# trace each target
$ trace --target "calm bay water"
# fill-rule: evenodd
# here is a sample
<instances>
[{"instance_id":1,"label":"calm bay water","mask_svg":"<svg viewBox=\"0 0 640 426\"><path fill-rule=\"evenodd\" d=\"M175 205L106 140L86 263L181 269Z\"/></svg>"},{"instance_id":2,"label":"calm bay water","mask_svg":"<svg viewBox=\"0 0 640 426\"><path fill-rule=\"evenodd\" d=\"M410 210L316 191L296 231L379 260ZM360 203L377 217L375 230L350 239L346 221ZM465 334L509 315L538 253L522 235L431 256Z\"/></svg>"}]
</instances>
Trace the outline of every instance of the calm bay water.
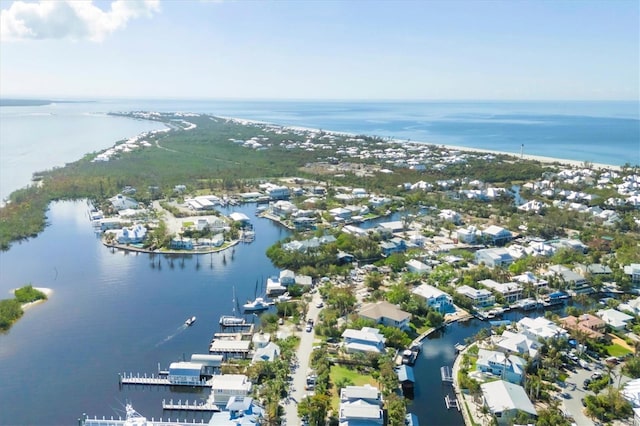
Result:
<instances>
[{"instance_id":1,"label":"calm bay water","mask_svg":"<svg viewBox=\"0 0 640 426\"><path fill-rule=\"evenodd\" d=\"M111 415L121 413L125 400L131 400L146 417L161 417L161 398L198 398L193 394L185 395L161 388L118 388L117 373L127 371L150 373L192 353L206 353L219 316L230 313L233 285L241 301L253 296L255 281L278 272L264 255L266 248L289 232L263 219L255 219L257 238L253 244L237 246L234 254L227 252L225 266L222 254L172 259L114 252L102 246L89 225L84 202L53 204L48 214L51 225L39 237L16 245L0 255L0 297L8 297L11 289L26 284L53 288L55 293L48 302L32 308L6 335L0 335L0 425L72 424L82 413ZM613 164L640 163L638 106L632 103L485 103L269 102L117 101L55 105L42 107L0 108L0 193L3 197L28 183L32 173L75 160L87 152L107 148L117 140L159 127L153 123L103 116L104 112L137 110L190 111L273 122L281 124L518 152L523 142L527 153ZM461 424L458 412L445 410L443 399L448 389L440 384L439 367L453 364L453 346L486 325L473 321L448 327L443 334L427 340L416 369L416 401L411 408L425 424ZM199 319L189 330L182 327L184 320L193 314ZM233 208L253 217L254 205Z\"/></svg>"}]
</instances>

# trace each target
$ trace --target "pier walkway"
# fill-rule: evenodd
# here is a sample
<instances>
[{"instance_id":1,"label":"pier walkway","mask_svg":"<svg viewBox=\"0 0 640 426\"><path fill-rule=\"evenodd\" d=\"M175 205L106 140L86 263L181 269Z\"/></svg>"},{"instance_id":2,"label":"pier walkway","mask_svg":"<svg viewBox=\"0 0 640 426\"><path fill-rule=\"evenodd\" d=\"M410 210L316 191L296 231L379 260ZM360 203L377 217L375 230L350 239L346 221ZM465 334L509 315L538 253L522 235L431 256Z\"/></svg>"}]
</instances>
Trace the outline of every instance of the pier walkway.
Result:
<instances>
[{"instance_id":1,"label":"pier walkway","mask_svg":"<svg viewBox=\"0 0 640 426\"><path fill-rule=\"evenodd\" d=\"M171 383L167 377L161 377L153 375L149 376L145 375L141 377L139 374L135 376L131 373L119 374L119 381L120 385L144 385L167 386L182 386L209 387L210 385L208 381L202 380L198 382L188 383Z\"/></svg>"},{"instance_id":2,"label":"pier walkway","mask_svg":"<svg viewBox=\"0 0 640 426\"><path fill-rule=\"evenodd\" d=\"M179 399L176 403L172 398L167 403L165 399L162 400L162 404L163 410L170 410L199 411L206 411L210 412L215 411L221 411L220 407L219 407L211 402L211 397L205 403L195 400L191 403L187 400L183 401Z\"/></svg>"}]
</instances>

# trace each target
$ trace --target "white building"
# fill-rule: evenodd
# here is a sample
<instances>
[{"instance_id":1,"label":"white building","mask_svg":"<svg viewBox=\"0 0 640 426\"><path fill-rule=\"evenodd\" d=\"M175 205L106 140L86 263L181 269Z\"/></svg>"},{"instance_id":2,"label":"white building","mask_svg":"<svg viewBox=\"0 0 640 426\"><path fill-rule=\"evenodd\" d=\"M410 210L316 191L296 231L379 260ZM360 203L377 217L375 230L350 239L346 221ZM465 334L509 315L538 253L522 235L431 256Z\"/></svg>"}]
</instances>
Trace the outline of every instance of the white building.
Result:
<instances>
[{"instance_id":1,"label":"white building","mask_svg":"<svg viewBox=\"0 0 640 426\"><path fill-rule=\"evenodd\" d=\"M443 314L453 312L455 309L452 299L450 295L428 284L422 284L414 289L412 292L417 295L425 299L427 306L434 309Z\"/></svg>"},{"instance_id":2,"label":"white building","mask_svg":"<svg viewBox=\"0 0 640 426\"><path fill-rule=\"evenodd\" d=\"M362 386L346 386L340 391L339 426L363 426L384 425L384 417L382 407L382 395L380 391L370 385Z\"/></svg>"},{"instance_id":3,"label":"white building","mask_svg":"<svg viewBox=\"0 0 640 426\"><path fill-rule=\"evenodd\" d=\"M456 289L456 293L460 294L470 300L473 306L480 307L485 307L494 305L495 301L495 298L491 292L485 289L476 289L467 285L463 285Z\"/></svg>"},{"instance_id":4,"label":"white building","mask_svg":"<svg viewBox=\"0 0 640 426\"><path fill-rule=\"evenodd\" d=\"M598 310L597 314L603 321L616 330L624 330L626 327L628 322L634 318L632 316L619 311L615 309Z\"/></svg>"},{"instance_id":5,"label":"white building","mask_svg":"<svg viewBox=\"0 0 640 426\"><path fill-rule=\"evenodd\" d=\"M507 425L511 424L520 411L526 413L533 417L537 417L537 412L527 395L523 387L503 380L495 381L481 384L481 388L484 404L495 417L499 425Z\"/></svg>"},{"instance_id":6,"label":"white building","mask_svg":"<svg viewBox=\"0 0 640 426\"><path fill-rule=\"evenodd\" d=\"M491 248L489 249L483 249L476 251L475 256L475 262L478 264L484 263L487 266L492 268L495 267L504 267L510 265L514 260L507 250L503 248Z\"/></svg>"},{"instance_id":7,"label":"white building","mask_svg":"<svg viewBox=\"0 0 640 426\"><path fill-rule=\"evenodd\" d=\"M222 405L227 403L231 397L247 397L251 391L252 385L247 376L240 374L223 374L221 375L215 375L210 379L211 393L213 396L213 402L217 405Z\"/></svg>"},{"instance_id":8,"label":"white building","mask_svg":"<svg viewBox=\"0 0 640 426\"><path fill-rule=\"evenodd\" d=\"M489 279L485 279L478 282L480 284L490 289L503 296L507 303L512 303L517 301L522 298L522 287L520 284L513 282L503 283L499 283L493 280Z\"/></svg>"},{"instance_id":9,"label":"white building","mask_svg":"<svg viewBox=\"0 0 640 426\"><path fill-rule=\"evenodd\" d=\"M369 352L380 353L384 352L386 339L377 328L363 327L361 330L347 329L343 332L342 337L344 340L344 347L348 353L361 352Z\"/></svg>"},{"instance_id":10,"label":"white building","mask_svg":"<svg viewBox=\"0 0 640 426\"><path fill-rule=\"evenodd\" d=\"M568 338L568 332L564 329L556 325L551 321L543 317L531 318L525 317L516 323L518 330L523 334L532 339L534 339L540 342L544 339L553 338Z\"/></svg>"}]
</instances>

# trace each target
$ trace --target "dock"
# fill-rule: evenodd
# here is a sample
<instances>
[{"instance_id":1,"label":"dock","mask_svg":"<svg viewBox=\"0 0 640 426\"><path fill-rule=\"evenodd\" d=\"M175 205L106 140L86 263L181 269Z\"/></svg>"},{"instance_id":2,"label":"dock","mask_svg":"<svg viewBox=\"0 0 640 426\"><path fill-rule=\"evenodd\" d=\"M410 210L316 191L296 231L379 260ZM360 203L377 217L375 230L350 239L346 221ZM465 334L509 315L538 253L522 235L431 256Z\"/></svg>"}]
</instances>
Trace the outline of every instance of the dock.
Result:
<instances>
[{"instance_id":1,"label":"dock","mask_svg":"<svg viewBox=\"0 0 640 426\"><path fill-rule=\"evenodd\" d=\"M441 372L441 376L443 384L444 383L453 383L453 378L451 368L447 366L442 366L440 370Z\"/></svg>"},{"instance_id":2,"label":"dock","mask_svg":"<svg viewBox=\"0 0 640 426\"><path fill-rule=\"evenodd\" d=\"M445 402L447 409L456 408L459 412L460 410L460 408L457 399L453 398L452 398L448 395L446 395L445 398Z\"/></svg>"},{"instance_id":3,"label":"dock","mask_svg":"<svg viewBox=\"0 0 640 426\"><path fill-rule=\"evenodd\" d=\"M210 386L206 380L202 380L198 382L190 383L173 383L166 377L157 376L153 375L149 376L145 375L141 376L138 374L134 376L133 373L124 373L119 375L119 385L143 385L166 386L187 386L206 387Z\"/></svg>"},{"instance_id":4,"label":"dock","mask_svg":"<svg viewBox=\"0 0 640 426\"><path fill-rule=\"evenodd\" d=\"M217 411L215 412L221 411L220 407L219 407L208 400L205 403L195 400L191 403L187 400L183 401L179 399L176 403L172 398L167 403L164 398L162 401L162 406L163 410L186 411L201 411L210 412Z\"/></svg>"}]
</instances>

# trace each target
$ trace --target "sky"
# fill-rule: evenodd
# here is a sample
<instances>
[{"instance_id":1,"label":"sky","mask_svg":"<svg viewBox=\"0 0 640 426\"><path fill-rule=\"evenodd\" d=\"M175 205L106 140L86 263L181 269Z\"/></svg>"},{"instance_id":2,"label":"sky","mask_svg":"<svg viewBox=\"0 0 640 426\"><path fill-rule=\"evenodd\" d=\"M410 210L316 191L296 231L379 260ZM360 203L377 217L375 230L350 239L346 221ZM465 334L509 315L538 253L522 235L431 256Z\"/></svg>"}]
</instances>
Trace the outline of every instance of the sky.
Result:
<instances>
[{"instance_id":1,"label":"sky","mask_svg":"<svg viewBox=\"0 0 640 426\"><path fill-rule=\"evenodd\" d=\"M123 98L188 99L505 100L638 100L640 96L640 3L636 0L587 1L583 0L431 1L299 0L295 1L117 0L82 1L49 0L40 2L0 0L0 96L62 99Z\"/></svg>"}]
</instances>

